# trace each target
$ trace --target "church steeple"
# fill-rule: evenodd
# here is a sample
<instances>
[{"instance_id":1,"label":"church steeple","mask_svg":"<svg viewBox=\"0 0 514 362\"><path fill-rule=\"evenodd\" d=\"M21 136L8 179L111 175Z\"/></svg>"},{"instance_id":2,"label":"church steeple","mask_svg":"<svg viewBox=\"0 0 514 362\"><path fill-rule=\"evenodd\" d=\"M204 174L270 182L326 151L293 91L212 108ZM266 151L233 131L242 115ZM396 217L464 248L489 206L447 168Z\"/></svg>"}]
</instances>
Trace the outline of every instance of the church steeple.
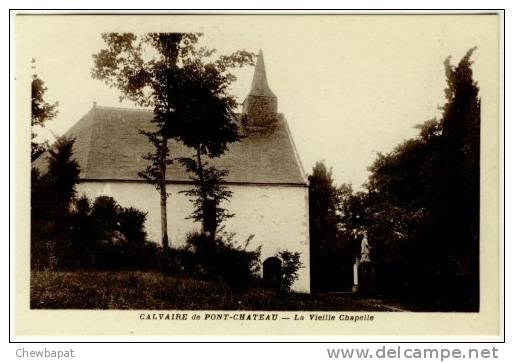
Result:
<instances>
[{"instance_id":1,"label":"church steeple","mask_svg":"<svg viewBox=\"0 0 514 362\"><path fill-rule=\"evenodd\" d=\"M259 96L276 97L269 87L267 79L266 71L263 56L262 50L260 50L258 56L257 61L255 67L254 74L249 95Z\"/></svg>"},{"instance_id":2,"label":"church steeple","mask_svg":"<svg viewBox=\"0 0 514 362\"><path fill-rule=\"evenodd\" d=\"M277 98L270 88L268 84L262 50L260 50L257 59L250 91L243 104L243 116L248 126L264 127L272 124L276 121L277 115Z\"/></svg>"}]
</instances>

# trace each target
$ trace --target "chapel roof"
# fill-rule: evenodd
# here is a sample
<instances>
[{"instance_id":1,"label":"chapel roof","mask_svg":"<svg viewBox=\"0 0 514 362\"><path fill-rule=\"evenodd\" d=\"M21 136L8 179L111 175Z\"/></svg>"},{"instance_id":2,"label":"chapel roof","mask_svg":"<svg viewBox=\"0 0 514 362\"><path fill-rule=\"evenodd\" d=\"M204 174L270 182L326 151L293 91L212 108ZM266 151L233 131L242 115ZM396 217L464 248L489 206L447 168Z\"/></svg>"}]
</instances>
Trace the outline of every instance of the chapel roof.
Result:
<instances>
[{"instance_id":1,"label":"chapel roof","mask_svg":"<svg viewBox=\"0 0 514 362\"><path fill-rule=\"evenodd\" d=\"M75 138L74 157L81 167L80 178L84 181L142 181L138 174L149 163L141 157L152 151L152 146L144 135L138 132L143 129L147 130L151 127L152 111L133 109L95 106L77 122L64 136ZM246 137L240 142L233 143L221 157L207 160L216 168L228 170L230 174L224 179L229 183L241 183L306 185L307 181L291 136L285 117L279 113L275 127L264 129L254 129L242 126ZM167 180L171 182L189 182L189 176L180 163L175 162L167 168ZM193 150L176 141L170 141L170 152L173 157L189 157L193 155ZM42 171L46 170L48 153L44 153L32 164ZM242 119L238 115L238 122Z\"/></svg>"}]
</instances>

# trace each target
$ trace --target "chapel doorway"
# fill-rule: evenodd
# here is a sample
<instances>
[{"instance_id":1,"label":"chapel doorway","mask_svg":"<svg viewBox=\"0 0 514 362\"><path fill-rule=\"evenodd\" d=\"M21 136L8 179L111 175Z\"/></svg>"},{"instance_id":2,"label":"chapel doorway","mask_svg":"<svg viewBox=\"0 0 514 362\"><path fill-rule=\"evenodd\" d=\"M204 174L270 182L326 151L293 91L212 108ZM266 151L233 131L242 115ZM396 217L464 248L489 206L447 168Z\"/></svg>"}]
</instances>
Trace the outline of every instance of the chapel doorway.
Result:
<instances>
[{"instance_id":1,"label":"chapel doorway","mask_svg":"<svg viewBox=\"0 0 514 362\"><path fill-rule=\"evenodd\" d=\"M266 286L272 289L276 290L280 289L282 274L282 263L280 259L276 257L270 257L263 261L263 279Z\"/></svg>"}]
</instances>

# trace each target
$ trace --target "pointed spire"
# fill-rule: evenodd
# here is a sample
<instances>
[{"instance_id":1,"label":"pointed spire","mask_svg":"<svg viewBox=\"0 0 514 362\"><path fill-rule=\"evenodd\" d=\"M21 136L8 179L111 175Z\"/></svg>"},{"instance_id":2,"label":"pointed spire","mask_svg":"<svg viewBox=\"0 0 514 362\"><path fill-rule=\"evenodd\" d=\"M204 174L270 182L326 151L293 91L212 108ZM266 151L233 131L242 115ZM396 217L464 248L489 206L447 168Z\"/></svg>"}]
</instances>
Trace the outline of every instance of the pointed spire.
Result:
<instances>
[{"instance_id":1,"label":"pointed spire","mask_svg":"<svg viewBox=\"0 0 514 362\"><path fill-rule=\"evenodd\" d=\"M255 67L253 79L250 92L243 103L243 107L242 111L245 127L268 127L273 125L276 123L277 115L277 98L269 87L267 80L262 50L260 49Z\"/></svg>"},{"instance_id":2,"label":"pointed spire","mask_svg":"<svg viewBox=\"0 0 514 362\"><path fill-rule=\"evenodd\" d=\"M256 63L251 88L249 95L257 96L276 97L269 87L267 79L264 61L263 54L262 50L259 50L259 52Z\"/></svg>"}]
</instances>

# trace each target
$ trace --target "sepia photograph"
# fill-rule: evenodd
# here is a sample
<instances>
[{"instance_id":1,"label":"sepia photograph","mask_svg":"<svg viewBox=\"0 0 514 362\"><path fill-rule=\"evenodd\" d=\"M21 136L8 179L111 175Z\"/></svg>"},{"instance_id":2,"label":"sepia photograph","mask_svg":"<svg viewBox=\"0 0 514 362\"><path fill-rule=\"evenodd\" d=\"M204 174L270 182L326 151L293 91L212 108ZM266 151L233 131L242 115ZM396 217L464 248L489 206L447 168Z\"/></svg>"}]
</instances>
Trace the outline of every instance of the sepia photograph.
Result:
<instances>
[{"instance_id":1,"label":"sepia photograph","mask_svg":"<svg viewBox=\"0 0 514 362\"><path fill-rule=\"evenodd\" d=\"M499 329L500 249L498 205L500 101L500 16L496 14L404 14L274 15L101 15L19 14L15 16L16 157L24 212L17 211L16 263L18 299L26 312L23 333L51 327L35 321L68 312L87 320L86 310L143 324L147 320L176 320L191 324L231 322L232 328L256 321L280 324L276 334L352 334L335 325L349 320L365 324L358 333L396 333L418 327L420 334L497 334ZM397 315L399 328L391 332L386 325ZM127 327L120 334L135 330Z\"/></svg>"}]
</instances>

